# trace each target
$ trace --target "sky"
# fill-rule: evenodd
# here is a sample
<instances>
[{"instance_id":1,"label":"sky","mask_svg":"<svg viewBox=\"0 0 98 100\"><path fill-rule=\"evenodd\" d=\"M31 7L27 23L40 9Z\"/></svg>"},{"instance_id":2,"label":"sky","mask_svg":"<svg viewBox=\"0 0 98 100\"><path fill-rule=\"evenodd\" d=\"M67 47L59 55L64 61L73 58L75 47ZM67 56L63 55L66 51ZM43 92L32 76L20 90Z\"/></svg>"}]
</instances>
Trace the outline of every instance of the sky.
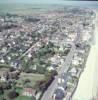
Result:
<instances>
[{"instance_id":1,"label":"sky","mask_svg":"<svg viewBox=\"0 0 98 100\"><path fill-rule=\"evenodd\" d=\"M44 4L56 4L54 3L58 4L69 3L70 1L62 0L0 0L0 3L34 3L32 4L36 3L34 4L41 4L39 3ZM74 1L71 1L72 2L70 3L74 3ZM83 2L88 3L86 1ZM90 0L89 3L91 3ZM81 2L80 0L79 2ZM98 1L97 0L97 2L98 2Z\"/></svg>"}]
</instances>

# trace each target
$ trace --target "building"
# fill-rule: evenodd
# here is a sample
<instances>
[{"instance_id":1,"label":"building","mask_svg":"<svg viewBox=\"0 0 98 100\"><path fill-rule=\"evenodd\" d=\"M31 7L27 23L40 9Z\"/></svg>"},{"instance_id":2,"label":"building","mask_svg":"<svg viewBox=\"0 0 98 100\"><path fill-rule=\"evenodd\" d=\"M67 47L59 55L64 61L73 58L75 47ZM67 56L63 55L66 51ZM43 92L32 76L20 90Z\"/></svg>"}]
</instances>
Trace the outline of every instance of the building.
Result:
<instances>
[{"instance_id":1,"label":"building","mask_svg":"<svg viewBox=\"0 0 98 100\"><path fill-rule=\"evenodd\" d=\"M31 88L24 88L23 91L22 95L32 97L30 96L35 96L35 90L34 90Z\"/></svg>"},{"instance_id":2,"label":"building","mask_svg":"<svg viewBox=\"0 0 98 100\"><path fill-rule=\"evenodd\" d=\"M63 100L63 99L65 96L65 91L63 87L58 87L54 92L53 96L53 100Z\"/></svg>"}]
</instances>

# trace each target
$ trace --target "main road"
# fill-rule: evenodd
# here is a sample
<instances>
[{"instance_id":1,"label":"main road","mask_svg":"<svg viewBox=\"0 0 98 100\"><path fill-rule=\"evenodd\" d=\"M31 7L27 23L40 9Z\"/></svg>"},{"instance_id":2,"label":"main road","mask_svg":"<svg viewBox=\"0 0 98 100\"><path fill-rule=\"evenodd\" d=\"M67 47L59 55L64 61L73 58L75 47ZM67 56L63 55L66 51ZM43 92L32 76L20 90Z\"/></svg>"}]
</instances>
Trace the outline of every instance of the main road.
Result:
<instances>
[{"instance_id":1,"label":"main road","mask_svg":"<svg viewBox=\"0 0 98 100\"><path fill-rule=\"evenodd\" d=\"M65 63L64 64L58 72L58 76L56 76L56 78L54 80L45 92L42 97L41 100L52 100L52 96L55 90L58 86L58 79L61 75L61 74L65 72L65 74L68 70L70 66L71 62L73 58L73 56L76 50L76 46L74 45L78 42L76 41L80 41L79 40L81 36L80 37L81 34L80 33L78 34L77 35L74 42L73 43L70 51L66 57Z\"/></svg>"}]
</instances>

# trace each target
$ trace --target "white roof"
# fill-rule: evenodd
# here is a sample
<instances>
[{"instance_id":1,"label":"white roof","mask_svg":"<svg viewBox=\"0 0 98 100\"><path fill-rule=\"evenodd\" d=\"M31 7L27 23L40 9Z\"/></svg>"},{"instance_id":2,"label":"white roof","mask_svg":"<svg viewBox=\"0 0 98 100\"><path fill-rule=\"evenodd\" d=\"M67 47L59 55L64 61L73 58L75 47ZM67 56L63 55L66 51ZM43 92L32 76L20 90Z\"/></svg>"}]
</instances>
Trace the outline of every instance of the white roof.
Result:
<instances>
[{"instance_id":1,"label":"white roof","mask_svg":"<svg viewBox=\"0 0 98 100\"><path fill-rule=\"evenodd\" d=\"M3 63L5 62L4 59L1 59L0 62Z\"/></svg>"},{"instance_id":2,"label":"white roof","mask_svg":"<svg viewBox=\"0 0 98 100\"><path fill-rule=\"evenodd\" d=\"M73 67L70 71L70 72L75 73L77 72L75 67Z\"/></svg>"},{"instance_id":3,"label":"white roof","mask_svg":"<svg viewBox=\"0 0 98 100\"><path fill-rule=\"evenodd\" d=\"M50 71L53 70L55 69L51 66L46 69Z\"/></svg>"},{"instance_id":4,"label":"white roof","mask_svg":"<svg viewBox=\"0 0 98 100\"><path fill-rule=\"evenodd\" d=\"M30 58L33 56L29 53L28 56Z\"/></svg>"},{"instance_id":5,"label":"white roof","mask_svg":"<svg viewBox=\"0 0 98 100\"><path fill-rule=\"evenodd\" d=\"M78 65L79 63L79 61L74 59L73 61L72 59L72 64L74 65Z\"/></svg>"},{"instance_id":6,"label":"white roof","mask_svg":"<svg viewBox=\"0 0 98 100\"><path fill-rule=\"evenodd\" d=\"M65 91L63 87L59 86L61 87L58 87L58 89L62 89L60 90Z\"/></svg>"}]
</instances>

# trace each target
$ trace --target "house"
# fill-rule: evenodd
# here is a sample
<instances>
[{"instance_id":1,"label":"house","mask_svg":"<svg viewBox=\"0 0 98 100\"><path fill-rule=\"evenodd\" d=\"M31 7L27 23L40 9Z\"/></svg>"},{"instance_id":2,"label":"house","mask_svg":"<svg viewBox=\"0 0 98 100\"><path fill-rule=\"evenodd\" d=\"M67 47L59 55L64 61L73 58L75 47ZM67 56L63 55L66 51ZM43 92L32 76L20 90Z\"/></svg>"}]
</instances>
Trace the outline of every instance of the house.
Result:
<instances>
[{"instance_id":1,"label":"house","mask_svg":"<svg viewBox=\"0 0 98 100\"><path fill-rule=\"evenodd\" d=\"M48 69L46 70L51 71L55 70L58 66L58 65L53 63L54 64L50 64L52 65L46 68Z\"/></svg>"},{"instance_id":2,"label":"house","mask_svg":"<svg viewBox=\"0 0 98 100\"><path fill-rule=\"evenodd\" d=\"M65 91L63 87L58 87L54 92L53 96L53 100L63 100L65 96Z\"/></svg>"},{"instance_id":3,"label":"house","mask_svg":"<svg viewBox=\"0 0 98 100\"><path fill-rule=\"evenodd\" d=\"M80 77L79 76L78 69L77 69L74 67L72 68L67 72L72 76Z\"/></svg>"},{"instance_id":4,"label":"house","mask_svg":"<svg viewBox=\"0 0 98 100\"><path fill-rule=\"evenodd\" d=\"M5 63L5 60L3 59L0 60L1 63Z\"/></svg>"},{"instance_id":5,"label":"house","mask_svg":"<svg viewBox=\"0 0 98 100\"><path fill-rule=\"evenodd\" d=\"M51 63L56 64L60 64L61 63L60 59L62 58L58 55L53 55L55 56L51 57L50 61L51 59Z\"/></svg>"},{"instance_id":6,"label":"house","mask_svg":"<svg viewBox=\"0 0 98 100\"><path fill-rule=\"evenodd\" d=\"M85 52L84 48L83 50L81 49L77 51L80 52L78 53L84 54Z\"/></svg>"},{"instance_id":7,"label":"house","mask_svg":"<svg viewBox=\"0 0 98 100\"><path fill-rule=\"evenodd\" d=\"M6 77L2 75L0 80L2 81L0 82L6 82Z\"/></svg>"},{"instance_id":8,"label":"house","mask_svg":"<svg viewBox=\"0 0 98 100\"><path fill-rule=\"evenodd\" d=\"M65 82L66 81L62 78L58 78L58 84L61 84Z\"/></svg>"},{"instance_id":9,"label":"house","mask_svg":"<svg viewBox=\"0 0 98 100\"><path fill-rule=\"evenodd\" d=\"M62 51L64 51L64 47L62 46L60 46L59 50Z\"/></svg>"},{"instance_id":10,"label":"house","mask_svg":"<svg viewBox=\"0 0 98 100\"><path fill-rule=\"evenodd\" d=\"M11 57L9 56L6 58L9 60L11 60Z\"/></svg>"},{"instance_id":11,"label":"house","mask_svg":"<svg viewBox=\"0 0 98 100\"><path fill-rule=\"evenodd\" d=\"M3 47L2 50L3 53L6 53L7 51L7 47Z\"/></svg>"},{"instance_id":12,"label":"house","mask_svg":"<svg viewBox=\"0 0 98 100\"><path fill-rule=\"evenodd\" d=\"M22 95L32 97L30 96L35 96L35 92L37 92L31 88L24 88L23 91Z\"/></svg>"},{"instance_id":13,"label":"house","mask_svg":"<svg viewBox=\"0 0 98 100\"><path fill-rule=\"evenodd\" d=\"M0 81L2 82L6 82L7 80L8 74L8 70L10 69L2 68L0 70Z\"/></svg>"},{"instance_id":14,"label":"house","mask_svg":"<svg viewBox=\"0 0 98 100\"><path fill-rule=\"evenodd\" d=\"M72 64L76 66L79 65L79 61L75 59L73 59L72 62Z\"/></svg>"},{"instance_id":15,"label":"house","mask_svg":"<svg viewBox=\"0 0 98 100\"><path fill-rule=\"evenodd\" d=\"M49 66L47 69L48 71L52 71L55 70L53 66Z\"/></svg>"},{"instance_id":16,"label":"house","mask_svg":"<svg viewBox=\"0 0 98 100\"><path fill-rule=\"evenodd\" d=\"M28 55L28 58L31 58L32 56L32 54L30 52Z\"/></svg>"},{"instance_id":17,"label":"house","mask_svg":"<svg viewBox=\"0 0 98 100\"><path fill-rule=\"evenodd\" d=\"M84 35L83 33L82 40L83 41L88 41L91 37L90 33L87 31L86 31Z\"/></svg>"},{"instance_id":18,"label":"house","mask_svg":"<svg viewBox=\"0 0 98 100\"><path fill-rule=\"evenodd\" d=\"M37 65L32 66L31 64L31 69L36 70L37 70Z\"/></svg>"}]
</instances>

